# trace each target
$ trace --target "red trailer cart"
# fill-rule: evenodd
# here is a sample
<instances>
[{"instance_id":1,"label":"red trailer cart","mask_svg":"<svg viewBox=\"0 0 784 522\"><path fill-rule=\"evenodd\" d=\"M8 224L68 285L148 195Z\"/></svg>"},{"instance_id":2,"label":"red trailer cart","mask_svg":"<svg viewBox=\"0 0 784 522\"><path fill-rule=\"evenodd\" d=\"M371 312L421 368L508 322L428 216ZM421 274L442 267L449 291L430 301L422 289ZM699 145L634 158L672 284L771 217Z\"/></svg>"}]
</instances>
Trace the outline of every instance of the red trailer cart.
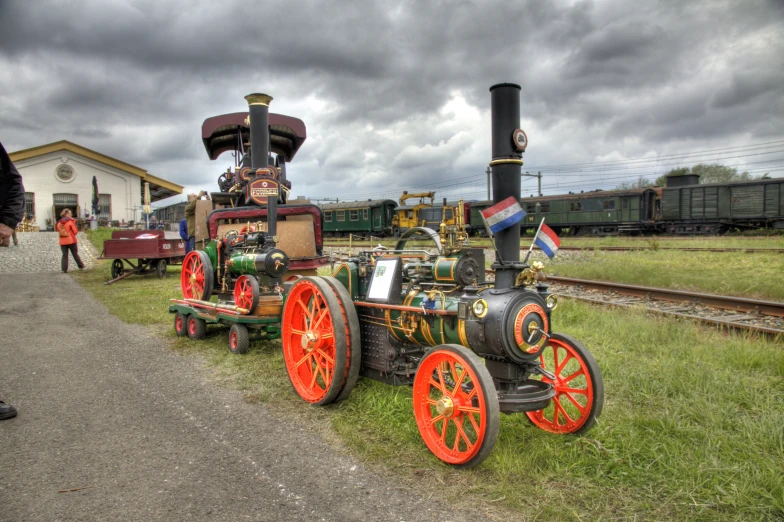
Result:
<instances>
[{"instance_id":1,"label":"red trailer cart","mask_svg":"<svg viewBox=\"0 0 784 522\"><path fill-rule=\"evenodd\" d=\"M158 230L123 231L113 231L111 239L104 242L103 252L99 259L113 259L111 267L111 279L104 284L110 284L134 274L156 273L159 278L166 277L166 269L169 264L181 264L185 254L185 243L176 232L170 232Z\"/></svg>"}]
</instances>

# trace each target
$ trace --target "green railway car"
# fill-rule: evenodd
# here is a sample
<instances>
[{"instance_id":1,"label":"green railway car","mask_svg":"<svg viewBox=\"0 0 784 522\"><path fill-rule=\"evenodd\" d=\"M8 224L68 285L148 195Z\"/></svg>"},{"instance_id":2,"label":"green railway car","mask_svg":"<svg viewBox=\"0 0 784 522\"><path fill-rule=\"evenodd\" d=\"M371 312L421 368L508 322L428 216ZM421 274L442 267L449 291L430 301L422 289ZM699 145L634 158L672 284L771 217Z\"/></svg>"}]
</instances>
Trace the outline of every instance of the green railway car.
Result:
<instances>
[{"instance_id":1,"label":"green railway car","mask_svg":"<svg viewBox=\"0 0 784 522\"><path fill-rule=\"evenodd\" d=\"M659 226L662 232L677 234L709 234L722 233L731 229L784 228L784 179L778 178L715 184L698 184L699 176L693 175L668 177L667 187L661 189L661 200L662 218Z\"/></svg>"},{"instance_id":2,"label":"green railway car","mask_svg":"<svg viewBox=\"0 0 784 522\"><path fill-rule=\"evenodd\" d=\"M597 191L575 194L522 198L519 203L527 213L520 227L524 230L537 228L542 219L560 235L568 227L570 235L598 235L633 234L654 231L659 212L657 193L652 189L632 189L620 191ZM471 230L480 235L486 234L480 212L488 207L490 202L482 201L471 204Z\"/></svg>"},{"instance_id":3,"label":"green railway car","mask_svg":"<svg viewBox=\"0 0 784 522\"><path fill-rule=\"evenodd\" d=\"M391 233L393 215L397 203L393 200L373 200L321 204L324 220L323 230L326 237L340 237L352 234L361 234L385 236Z\"/></svg>"}]
</instances>

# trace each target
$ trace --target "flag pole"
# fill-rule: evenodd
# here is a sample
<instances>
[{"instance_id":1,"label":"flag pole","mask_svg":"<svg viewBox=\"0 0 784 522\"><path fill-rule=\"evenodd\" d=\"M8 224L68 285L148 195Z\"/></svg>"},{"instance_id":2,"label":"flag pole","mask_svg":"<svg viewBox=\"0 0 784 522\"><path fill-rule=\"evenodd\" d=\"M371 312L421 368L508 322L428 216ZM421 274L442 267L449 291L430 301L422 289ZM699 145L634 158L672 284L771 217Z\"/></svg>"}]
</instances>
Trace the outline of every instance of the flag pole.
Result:
<instances>
[{"instance_id":1,"label":"flag pole","mask_svg":"<svg viewBox=\"0 0 784 522\"><path fill-rule=\"evenodd\" d=\"M494 235L489 226L484 216L480 211L480 216L482 219L492 245L496 256L496 260L502 265L505 263L500 254L498 250L494 239Z\"/></svg>"},{"instance_id":2,"label":"flag pole","mask_svg":"<svg viewBox=\"0 0 784 522\"><path fill-rule=\"evenodd\" d=\"M524 260L523 263L526 264L532 252L532 249L534 245L543 224L544 224L545 218L546 217L542 217L542 219L538 228L534 236L533 240L531 244Z\"/></svg>"}]
</instances>

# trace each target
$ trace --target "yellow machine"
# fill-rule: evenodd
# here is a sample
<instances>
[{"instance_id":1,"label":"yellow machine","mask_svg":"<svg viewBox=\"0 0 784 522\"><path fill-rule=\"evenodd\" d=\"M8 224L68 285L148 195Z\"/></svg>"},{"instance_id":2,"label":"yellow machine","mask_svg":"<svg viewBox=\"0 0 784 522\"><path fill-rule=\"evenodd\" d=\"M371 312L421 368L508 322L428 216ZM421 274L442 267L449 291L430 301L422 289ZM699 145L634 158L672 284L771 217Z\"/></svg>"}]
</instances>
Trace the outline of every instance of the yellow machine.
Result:
<instances>
[{"instance_id":1,"label":"yellow machine","mask_svg":"<svg viewBox=\"0 0 784 522\"><path fill-rule=\"evenodd\" d=\"M392 223L393 235L397 236L409 229L416 227L426 227L439 231L442 222L451 227L457 226L458 209L454 206L448 205L445 200L443 205L434 205L435 192L410 193L405 190L399 200L400 205L396 208ZM411 204L405 204L410 199L419 199L419 203ZM429 198L429 202L424 201Z\"/></svg>"}]
</instances>

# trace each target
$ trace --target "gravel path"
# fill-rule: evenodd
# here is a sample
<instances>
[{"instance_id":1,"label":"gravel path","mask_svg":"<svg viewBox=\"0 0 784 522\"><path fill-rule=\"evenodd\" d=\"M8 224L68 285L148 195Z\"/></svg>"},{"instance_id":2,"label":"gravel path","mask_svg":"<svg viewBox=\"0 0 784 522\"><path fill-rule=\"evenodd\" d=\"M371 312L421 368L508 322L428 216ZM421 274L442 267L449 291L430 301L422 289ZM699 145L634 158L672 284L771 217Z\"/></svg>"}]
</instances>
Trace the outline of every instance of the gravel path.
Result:
<instances>
[{"instance_id":1,"label":"gravel path","mask_svg":"<svg viewBox=\"0 0 784 522\"><path fill-rule=\"evenodd\" d=\"M61 272L61 252L58 233L54 232L29 232L16 234L20 245L0 248L0 273L26 273ZM82 232L77 235L79 256L88 269L93 266L98 255L93 246ZM73 257L69 257L69 270L76 270L77 267Z\"/></svg>"},{"instance_id":2,"label":"gravel path","mask_svg":"<svg viewBox=\"0 0 784 522\"><path fill-rule=\"evenodd\" d=\"M487 520L487 514L457 509L422 498L426 491L400 487L393 479L374 474L289 418L278 418L262 405L245 403L242 393L215 385L199 357L174 353L165 340L154 337L143 327L125 324L111 315L67 274L42 272L34 274L0 274L0 398L18 407L20 416L0 423L0 521L115 520L129 521L170 520L315 520L344 521ZM21 249L2 250L2 264L29 245L24 240ZM39 265L57 271L56 261L42 259ZM32 240L45 234L22 234L22 238Z\"/></svg>"}]
</instances>

